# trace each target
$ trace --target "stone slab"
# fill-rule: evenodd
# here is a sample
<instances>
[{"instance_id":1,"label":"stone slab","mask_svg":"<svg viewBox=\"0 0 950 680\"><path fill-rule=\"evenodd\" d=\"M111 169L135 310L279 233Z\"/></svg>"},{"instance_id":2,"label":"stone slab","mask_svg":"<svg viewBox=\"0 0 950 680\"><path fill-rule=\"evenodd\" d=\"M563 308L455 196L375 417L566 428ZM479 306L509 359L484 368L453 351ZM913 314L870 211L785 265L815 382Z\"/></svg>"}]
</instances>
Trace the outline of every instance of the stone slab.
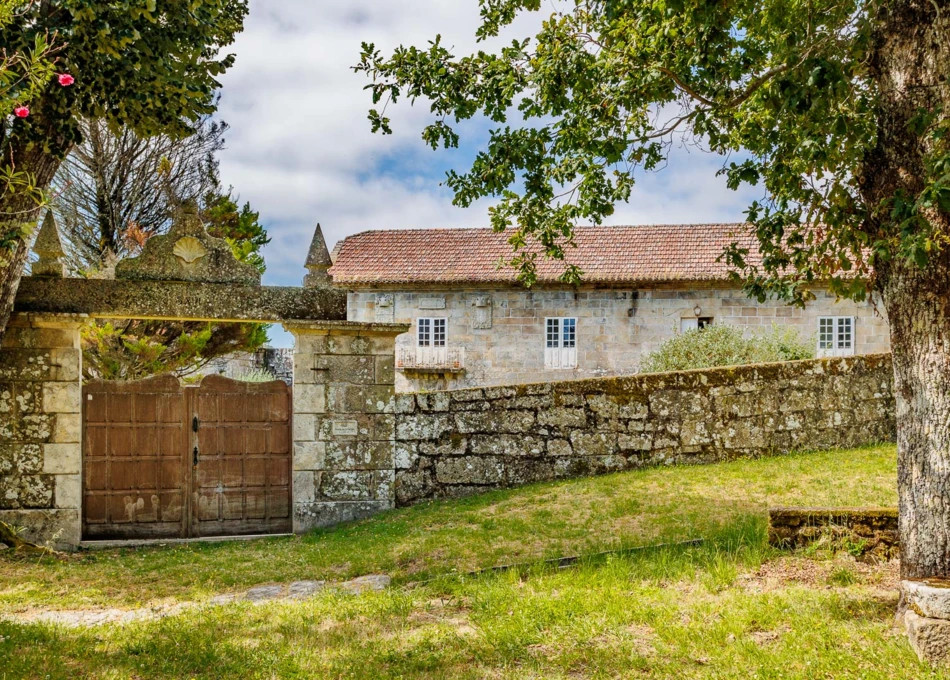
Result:
<instances>
[{"instance_id":1,"label":"stone slab","mask_svg":"<svg viewBox=\"0 0 950 680\"><path fill-rule=\"evenodd\" d=\"M923 579L919 580L905 580L901 581L901 587L907 606L922 617L937 619L950 620L950 580L940 579Z\"/></svg>"},{"instance_id":2,"label":"stone slab","mask_svg":"<svg viewBox=\"0 0 950 680\"><path fill-rule=\"evenodd\" d=\"M325 320L346 322L346 297L345 292L328 287L306 288L166 281L130 281L95 279L53 279L24 277L18 290L14 308L16 312L67 314L85 314L93 318L176 320L209 320L244 322L278 322L288 320Z\"/></svg>"},{"instance_id":3,"label":"stone slab","mask_svg":"<svg viewBox=\"0 0 950 680\"><path fill-rule=\"evenodd\" d=\"M950 620L922 617L912 610L908 609L905 613L904 618L905 629L911 646L922 661L937 665L947 665L950 660Z\"/></svg>"}]
</instances>

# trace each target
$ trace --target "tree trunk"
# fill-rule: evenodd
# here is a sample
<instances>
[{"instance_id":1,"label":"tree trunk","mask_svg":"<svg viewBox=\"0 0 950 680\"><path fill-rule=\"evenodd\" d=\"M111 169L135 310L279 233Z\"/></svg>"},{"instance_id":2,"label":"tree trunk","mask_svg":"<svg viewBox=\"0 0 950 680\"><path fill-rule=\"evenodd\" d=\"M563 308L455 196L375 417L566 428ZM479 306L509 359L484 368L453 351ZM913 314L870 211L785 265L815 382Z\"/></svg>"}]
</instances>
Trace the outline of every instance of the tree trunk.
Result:
<instances>
[{"instance_id":1,"label":"tree trunk","mask_svg":"<svg viewBox=\"0 0 950 680\"><path fill-rule=\"evenodd\" d=\"M950 258L945 255L924 272L912 265L890 267L885 295L892 341L897 412L899 518L902 553L901 571L903 578L950 577Z\"/></svg>"},{"instance_id":2,"label":"tree trunk","mask_svg":"<svg viewBox=\"0 0 950 680\"><path fill-rule=\"evenodd\" d=\"M950 577L950 248L935 249L927 267L919 267L898 253L888 262L876 262L877 289L882 294L890 325L897 407L899 519L902 548L902 573L904 577ZM896 196L917 197L928 182L925 156L932 151L931 141L915 133L909 124L923 108L945 118L950 112L950 2L946 0L893 0L879 4L868 63L869 74L878 89L878 141L862 168L862 192L870 211L869 232L897 240L898 227L888 222L891 210L888 201ZM925 216L937 233L950 234L950 215L932 209Z\"/></svg>"},{"instance_id":3,"label":"tree trunk","mask_svg":"<svg viewBox=\"0 0 950 680\"><path fill-rule=\"evenodd\" d=\"M0 247L0 337L3 337L13 307L17 289L38 229L34 227L26 238L16 236L13 245L6 249ZM46 190L50 185L56 172L70 147L64 142L60 144L61 153L45 151L41 142L29 145L15 141L11 144L3 144L3 159L12 159L13 170L32 174L36 188ZM3 228L4 232L15 231L19 225L27 224L35 227L42 209L31 196L22 191L8 191L0 197L0 221L6 223ZM59 136L52 132L52 125L46 125L50 132L48 145L55 148ZM33 124L44 124L41 119Z\"/></svg>"}]
</instances>

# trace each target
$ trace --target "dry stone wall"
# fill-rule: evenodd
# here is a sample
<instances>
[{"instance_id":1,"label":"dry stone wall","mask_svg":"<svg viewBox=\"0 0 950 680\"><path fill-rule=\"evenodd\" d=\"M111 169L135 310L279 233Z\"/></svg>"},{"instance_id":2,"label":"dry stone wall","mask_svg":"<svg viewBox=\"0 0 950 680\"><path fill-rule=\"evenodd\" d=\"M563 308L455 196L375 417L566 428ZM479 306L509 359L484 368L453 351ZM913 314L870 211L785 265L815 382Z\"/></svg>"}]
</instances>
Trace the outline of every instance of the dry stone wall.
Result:
<instances>
[{"instance_id":1,"label":"dry stone wall","mask_svg":"<svg viewBox=\"0 0 950 680\"><path fill-rule=\"evenodd\" d=\"M847 549L862 558L887 560L898 557L900 549L898 522L898 508L770 508L768 538L770 545L784 549L796 549L823 542L833 549Z\"/></svg>"},{"instance_id":2,"label":"dry stone wall","mask_svg":"<svg viewBox=\"0 0 950 680\"><path fill-rule=\"evenodd\" d=\"M705 463L801 450L856 446L895 439L895 420L890 355L870 356L724 368L720 369L400 395L396 397L395 441L396 501L401 506L427 499L459 496L538 481L626 470L650 465Z\"/></svg>"}]
</instances>

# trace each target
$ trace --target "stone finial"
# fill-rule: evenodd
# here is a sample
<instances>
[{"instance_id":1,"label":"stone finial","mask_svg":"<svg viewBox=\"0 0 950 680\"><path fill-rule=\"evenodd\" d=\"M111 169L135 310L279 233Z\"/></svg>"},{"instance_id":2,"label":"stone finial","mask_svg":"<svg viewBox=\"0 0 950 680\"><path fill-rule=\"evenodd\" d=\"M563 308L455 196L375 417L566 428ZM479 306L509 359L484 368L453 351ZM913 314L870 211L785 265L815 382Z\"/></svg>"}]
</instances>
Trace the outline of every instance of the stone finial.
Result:
<instances>
[{"instance_id":1,"label":"stone finial","mask_svg":"<svg viewBox=\"0 0 950 680\"><path fill-rule=\"evenodd\" d=\"M330 280L328 270L333 263L325 241L320 224L318 223L315 230L305 265L308 271L304 279L304 287L315 287L327 284Z\"/></svg>"},{"instance_id":2,"label":"stone finial","mask_svg":"<svg viewBox=\"0 0 950 680\"><path fill-rule=\"evenodd\" d=\"M48 211L45 217L33 248L34 252L39 256L38 260L32 264L31 271L33 276L57 278L63 278L65 274L65 266L61 260L65 255L52 211Z\"/></svg>"},{"instance_id":3,"label":"stone finial","mask_svg":"<svg viewBox=\"0 0 950 680\"><path fill-rule=\"evenodd\" d=\"M261 274L254 266L238 261L226 240L210 236L203 225L196 205L189 201L180 208L168 234L149 238L140 256L120 261L115 268L116 279L143 280L180 281L260 285Z\"/></svg>"}]
</instances>

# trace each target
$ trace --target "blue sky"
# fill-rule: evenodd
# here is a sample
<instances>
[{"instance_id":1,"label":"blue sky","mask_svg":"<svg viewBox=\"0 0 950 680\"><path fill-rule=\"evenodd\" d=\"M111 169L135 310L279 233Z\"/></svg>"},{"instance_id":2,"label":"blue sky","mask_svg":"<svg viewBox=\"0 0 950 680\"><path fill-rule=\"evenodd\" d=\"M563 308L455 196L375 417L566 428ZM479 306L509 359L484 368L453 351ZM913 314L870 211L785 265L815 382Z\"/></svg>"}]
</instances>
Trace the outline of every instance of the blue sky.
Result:
<instances>
[{"instance_id":1,"label":"blue sky","mask_svg":"<svg viewBox=\"0 0 950 680\"><path fill-rule=\"evenodd\" d=\"M370 229L487 226L487 203L462 210L451 205L451 192L438 185L449 167L464 169L486 137L485 123L467 124L459 150L433 152L420 139L421 129L429 119L426 105L391 107L394 136L372 135L365 115L371 104L365 79L350 69L358 61L361 41L373 42L385 52L399 44L423 45L437 34L460 55L475 48L474 32L478 21L478 0L346 0L253 0L245 28L233 48L237 64L224 76L220 115L231 127L221 164L222 180L259 211L272 239L264 254L269 268L263 280L270 285L299 285L304 273L303 265L315 223L321 222L329 246L348 235ZM647 224L740 221L754 191L730 192L716 175L722 158L686 148L675 150L665 170L641 175L630 203L620 206L607 224ZM551 0L539 14L527 15L502 40L529 33L558 6ZM274 346L291 346L292 338L276 326L271 333Z\"/></svg>"}]
</instances>

